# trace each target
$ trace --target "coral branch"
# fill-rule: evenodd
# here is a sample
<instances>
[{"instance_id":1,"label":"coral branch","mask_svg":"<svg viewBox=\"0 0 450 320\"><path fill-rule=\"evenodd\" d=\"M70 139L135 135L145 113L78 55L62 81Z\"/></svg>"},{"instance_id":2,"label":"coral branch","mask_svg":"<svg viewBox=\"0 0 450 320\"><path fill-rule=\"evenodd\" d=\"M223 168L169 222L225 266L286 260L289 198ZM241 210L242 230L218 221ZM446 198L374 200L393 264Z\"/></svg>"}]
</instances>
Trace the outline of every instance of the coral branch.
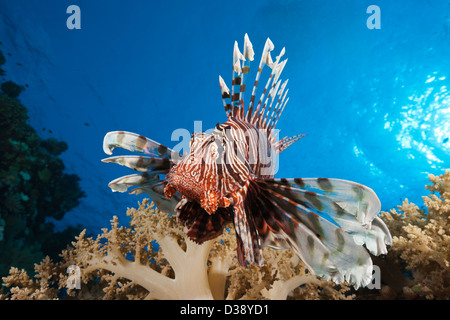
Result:
<instances>
[{"instance_id":1,"label":"coral branch","mask_svg":"<svg viewBox=\"0 0 450 320\"><path fill-rule=\"evenodd\" d=\"M8 295L0 296L0 298L23 299L58 298L58 290L68 289L66 298L89 299L277 299L296 298L319 299L342 299L347 298L344 293L349 289L343 284L337 290L330 288L327 292L324 288L335 287L334 283L325 281L308 273L301 261L291 250L280 250L264 249L263 254L266 264L262 267L241 268L236 257L236 238L234 228L226 228L221 236L200 245L188 239L185 231L177 222L175 217L161 212L144 200L138 209L129 209L127 213L130 217L129 227L120 226L117 216L112 219L110 230L106 229L95 239L86 237L84 230L72 243L73 247L61 252L62 262L55 264L48 259L36 267L36 280L31 280L24 271L12 270L9 277L4 278L5 284L10 290ZM68 288L69 276L66 271L73 267L79 268L81 276L81 288Z\"/></svg>"},{"instance_id":2,"label":"coral branch","mask_svg":"<svg viewBox=\"0 0 450 320\"><path fill-rule=\"evenodd\" d=\"M415 205L405 200L402 205L398 207L401 213L394 210L383 212L382 216L394 235L393 242L388 258L396 262L399 269L402 265L406 265L406 269L411 275L412 279L408 285L403 287L401 292L397 294L409 299L417 298L438 299L448 299L450 295L450 250L450 225L449 221L450 211L450 170L445 170L444 174L440 176L428 175L432 184L425 187L434 194L423 197L426 210L421 210Z\"/></svg>"}]
</instances>

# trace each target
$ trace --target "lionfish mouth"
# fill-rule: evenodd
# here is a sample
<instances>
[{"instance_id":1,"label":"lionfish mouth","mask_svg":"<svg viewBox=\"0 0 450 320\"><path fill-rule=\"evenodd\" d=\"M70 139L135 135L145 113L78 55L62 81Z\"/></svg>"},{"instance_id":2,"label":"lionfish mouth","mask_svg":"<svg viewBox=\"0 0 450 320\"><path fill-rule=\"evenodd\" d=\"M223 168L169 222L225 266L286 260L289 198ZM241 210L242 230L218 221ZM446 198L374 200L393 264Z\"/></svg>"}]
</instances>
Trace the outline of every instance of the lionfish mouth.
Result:
<instances>
[{"instance_id":1,"label":"lionfish mouth","mask_svg":"<svg viewBox=\"0 0 450 320\"><path fill-rule=\"evenodd\" d=\"M222 207L227 207L233 202L228 198L224 197L220 197L219 192L214 189L205 190L198 182L196 182L191 178L184 175L176 174L169 174L166 180L167 184L164 190L165 196L170 199L177 191L185 198L199 202L202 208L210 215L216 212L219 206Z\"/></svg>"},{"instance_id":2,"label":"lionfish mouth","mask_svg":"<svg viewBox=\"0 0 450 320\"><path fill-rule=\"evenodd\" d=\"M164 191L167 198L171 198L177 191L184 196L192 200L201 201L201 198L204 193L202 186L191 178L184 175L176 174L168 174L167 179L168 184L166 186Z\"/></svg>"}]
</instances>

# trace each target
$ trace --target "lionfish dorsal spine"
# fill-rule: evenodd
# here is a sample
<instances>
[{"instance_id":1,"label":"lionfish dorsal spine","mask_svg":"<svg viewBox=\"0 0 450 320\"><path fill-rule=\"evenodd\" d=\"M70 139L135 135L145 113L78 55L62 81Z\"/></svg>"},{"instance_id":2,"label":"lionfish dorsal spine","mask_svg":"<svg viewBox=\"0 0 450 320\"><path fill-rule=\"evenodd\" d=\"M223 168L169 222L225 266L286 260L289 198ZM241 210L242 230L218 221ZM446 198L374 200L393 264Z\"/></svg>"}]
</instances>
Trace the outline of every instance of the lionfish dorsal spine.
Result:
<instances>
[{"instance_id":1,"label":"lionfish dorsal spine","mask_svg":"<svg viewBox=\"0 0 450 320\"><path fill-rule=\"evenodd\" d=\"M255 102L256 92L261 74L264 66L265 65L267 60L270 55L270 51L274 50L274 46L269 37L266 41L260 61L257 72L253 88L246 117L247 121L250 122L253 114L254 102Z\"/></svg>"},{"instance_id":2,"label":"lionfish dorsal spine","mask_svg":"<svg viewBox=\"0 0 450 320\"><path fill-rule=\"evenodd\" d=\"M237 41L235 41L233 53L233 68L232 85L231 100L232 108L231 112L233 117L238 116L240 108L244 108L241 100L240 101L241 93L241 86L243 83L241 63L241 59L243 61L245 60L244 55L240 52Z\"/></svg>"},{"instance_id":3,"label":"lionfish dorsal spine","mask_svg":"<svg viewBox=\"0 0 450 320\"><path fill-rule=\"evenodd\" d=\"M260 119L261 122L262 120L261 126L265 128L268 128L268 120L271 109L276 97L281 84L281 79L279 79L279 77L285 65L286 65L287 59L286 59L275 67L276 69L275 76L272 87L267 98L263 108L264 120ZM268 102L269 98L271 98L271 102L268 110L266 114L265 110L266 106ZM284 53L284 49L283 47L282 53Z\"/></svg>"},{"instance_id":4,"label":"lionfish dorsal spine","mask_svg":"<svg viewBox=\"0 0 450 320\"><path fill-rule=\"evenodd\" d=\"M270 94L275 87L281 73L287 60L280 63L280 58L285 54L285 48L283 48L280 53L276 58L275 62L273 62L269 52L266 58L266 63L272 70L269 78L267 81L264 89L259 100L256 110L251 120L252 123L257 124L262 128L262 120L264 116L266 105L270 97ZM269 93L265 103L262 105L265 95L269 89Z\"/></svg>"},{"instance_id":5,"label":"lionfish dorsal spine","mask_svg":"<svg viewBox=\"0 0 450 320\"><path fill-rule=\"evenodd\" d=\"M278 81L274 87L269 91L269 94L264 104L263 113L265 114L264 119L260 119L260 125L263 127L267 128L267 125L270 112L274 101L280 86L280 82L282 81ZM264 111L267 105L269 98L271 98L271 101L268 108L267 112Z\"/></svg>"},{"instance_id":6,"label":"lionfish dorsal spine","mask_svg":"<svg viewBox=\"0 0 450 320\"><path fill-rule=\"evenodd\" d=\"M231 100L230 91L225 82L221 76L219 76L219 81L224 108L228 118L230 118L232 106L231 108Z\"/></svg>"},{"instance_id":7,"label":"lionfish dorsal spine","mask_svg":"<svg viewBox=\"0 0 450 320\"><path fill-rule=\"evenodd\" d=\"M287 62L287 59L280 61L285 53L284 46L273 62L271 53L274 49L274 45L268 37L266 40L257 71L249 103L246 112L244 104L244 95L246 88L246 84L250 68L250 64L254 59L254 53L253 46L247 34L245 34L243 52L240 51L237 41L234 43L233 54L233 68L231 92L222 77L219 75L219 82L225 111L228 119L235 118L245 121L257 127L266 131L269 141L275 146L277 136L274 132L277 123L288 101L287 94L289 90L286 88L288 80L283 81L280 77L283 70ZM255 100L258 86L263 69L266 65L272 70L257 103L255 105ZM288 144L283 144L284 148L275 148L279 153L296 140Z\"/></svg>"},{"instance_id":8,"label":"lionfish dorsal spine","mask_svg":"<svg viewBox=\"0 0 450 320\"><path fill-rule=\"evenodd\" d=\"M266 63L267 64L271 67L272 67L272 71L268 79L261 95L254 113L253 114L250 121L252 123L257 124L260 117L262 113L261 107L268 88L274 76L274 71L272 59L270 58L270 64ZM270 52L268 56L270 57L270 56Z\"/></svg>"},{"instance_id":9,"label":"lionfish dorsal spine","mask_svg":"<svg viewBox=\"0 0 450 320\"><path fill-rule=\"evenodd\" d=\"M244 40L244 50L243 54L244 58L242 68L242 82L240 88L240 97L239 97L241 109L240 107L240 115L239 115L241 119L245 119L244 99L244 95L246 87L246 79L249 73L250 69L250 62L254 60L254 52L252 44L249 39L248 35L246 34L245 33Z\"/></svg>"},{"instance_id":10,"label":"lionfish dorsal spine","mask_svg":"<svg viewBox=\"0 0 450 320\"><path fill-rule=\"evenodd\" d=\"M278 121L282 113L283 112L286 105L289 100L289 98L288 96L286 100L286 98L287 94L289 90L290 89L287 89L282 101L282 102L278 111L277 112L276 119L275 119L271 128L273 129L275 128Z\"/></svg>"},{"instance_id":11,"label":"lionfish dorsal spine","mask_svg":"<svg viewBox=\"0 0 450 320\"><path fill-rule=\"evenodd\" d=\"M267 128L269 133L273 130L272 126L276 116L277 116L279 110L279 106L283 105L282 104L283 94L285 89L288 82L288 79L282 83L280 88L278 92L277 91L278 98L277 102L274 107L266 125Z\"/></svg>"},{"instance_id":12,"label":"lionfish dorsal spine","mask_svg":"<svg viewBox=\"0 0 450 320\"><path fill-rule=\"evenodd\" d=\"M284 46L280 54L276 57L276 61L272 63L271 68L272 68L272 72L267 84L263 94L265 93L269 86L270 81L273 77L268 95L265 101L260 114L261 114L258 120L260 127L265 127L264 123L267 121L265 119L270 111L271 106L278 90L281 81L279 78L283 70L285 65L286 65L287 59L279 63L280 58L284 55L285 51ZM270 105L266 115L266 107L270 98L271 100L271 105ZM261 105L263 100L262 96L258 104Z\"/></svg>"}]
</instances>

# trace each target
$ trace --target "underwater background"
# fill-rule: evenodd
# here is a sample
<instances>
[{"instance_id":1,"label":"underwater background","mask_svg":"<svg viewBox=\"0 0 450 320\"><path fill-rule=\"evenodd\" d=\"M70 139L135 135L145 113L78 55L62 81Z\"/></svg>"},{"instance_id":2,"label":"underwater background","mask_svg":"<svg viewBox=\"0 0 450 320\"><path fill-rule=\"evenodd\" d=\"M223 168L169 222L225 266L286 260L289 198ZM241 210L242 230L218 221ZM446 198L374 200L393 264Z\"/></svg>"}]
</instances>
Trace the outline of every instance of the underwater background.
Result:
<instances>
[{"instance_id":1,"label":"underwater background","mask_svg":"<svg viewBox=\"0 0 450 320\"><path fill-rule=\"evenodd\" d=\"M404 199L420 204L428 174L441 175L450 162L450 96L448 91L450 64L450 1L271 1L135 1L131 4L115 1L48 0L44 2L35 0L0 0L0 49L6 57L2 81L10 80L25 87L19 98L28 111L30 124L42 139L54 138L67 143L67 150L60 155L65 165L65 172L79 177L79 185L85 196L61 218L49 218L59 231L78 224L95 235L116 215L126 221L126 207L135 207L145 197L111 192L107 184L118 176L130 174L129 170L100 162L107 157L102 150L103 137L109 131L119 130L136 132L170 147L180 142L172 139L173 130L181 128L194 132L194 121L201 121L204 131L226 120L221 98L218 77L231 81L232 50L235 39L241 46L246 32L250 38L258 58L267 36L275 43L274 57L285 46L288 62L282 76L289 79L289 102L278 124L282 136L305 133L306 137L282 153L277 177L328 177L356 181L372 188L378 195L385 211L395 207ZM67 29L66 22L70 15L65 12L71 4L81 8L81 29ZM380 8L381 29L368 29L366 9L373 3Z\"/></svg>"}]
</instances>

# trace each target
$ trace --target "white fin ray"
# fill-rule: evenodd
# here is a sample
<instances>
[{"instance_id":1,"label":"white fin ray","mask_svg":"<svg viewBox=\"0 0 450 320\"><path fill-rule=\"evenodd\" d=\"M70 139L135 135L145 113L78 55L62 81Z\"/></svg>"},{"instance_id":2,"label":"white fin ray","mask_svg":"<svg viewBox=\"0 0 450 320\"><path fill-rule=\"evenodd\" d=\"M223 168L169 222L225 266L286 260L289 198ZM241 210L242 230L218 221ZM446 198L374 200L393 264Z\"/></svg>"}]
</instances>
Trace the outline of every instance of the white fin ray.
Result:
<instances>
[{"instance_id":1,"label":"white fin ray","mask_svg":"<svg viewBox=\"0 0 450 320\"><path fill-rule=\"evenodd\" d=\"M176 157L178 153L155 141L138 134L130 132L122 131L113 131L107 133L104 138L103 145L103 149L106 154L111 155L113 150L118 147L134 152L143 153L156 157L167 159L171 159L172 157Z\"/></svg>"},{"instance_id":2,"label":"white fin ray","mask_svg":"<svg viewBox=\"0 0 450 320\"><path fill-rule=\"evenodd\" d=\"M150 171L163 170L169 170L170 166L170 161L167 159L163 159L151 157L138 156L130 155L124 156L114 156L100 160L105 163L115 163L120 165L125 166L134 170L142 172Z\"/></svg>"}]
</instances>

